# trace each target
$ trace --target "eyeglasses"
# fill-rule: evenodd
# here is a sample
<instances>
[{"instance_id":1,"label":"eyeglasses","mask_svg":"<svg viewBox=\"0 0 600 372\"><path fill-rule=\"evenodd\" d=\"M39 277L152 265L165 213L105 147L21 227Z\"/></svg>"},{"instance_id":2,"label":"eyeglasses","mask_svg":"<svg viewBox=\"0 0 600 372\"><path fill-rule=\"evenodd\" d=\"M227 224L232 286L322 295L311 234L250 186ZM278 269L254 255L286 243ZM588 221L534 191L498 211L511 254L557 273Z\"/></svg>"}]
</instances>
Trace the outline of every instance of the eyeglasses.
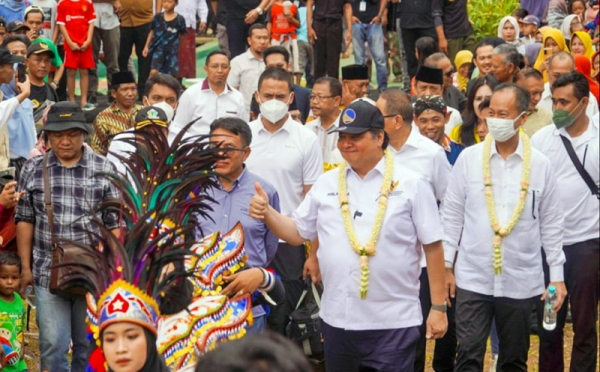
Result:
<instances>
[{"instance_id":1,"label":"eyeglasses","mask_svg":"<svg viewBox=\"0 0 600 372\"><path fill-rule=\"evenodd\" d=\"M309 101L314 101L318 102L322 101L326 99L336 97L334 96L320 96L312 95L309 97Z\"/></svg>"},{"instance_id":2,"label":"eyeglasses","mask_svg":"<svg viewBox=\"0 0 600 372\"><path fill-rule=\"evenodd\" d=\"M392 118L397 116L400 114L393 114L389 115L383 115L383 118Z\"/></svg>"},{"instance_id":3,"label":"eyeglasses","mask_svg":"<svg viewBox=\"0 0 600 372\"><path fill-rule=\"evenodd\" d=\"M447 72L444 72L444 75L447 77L452 77L456 71L457 70L452 69Z\"/></svg>"}]
</instances>

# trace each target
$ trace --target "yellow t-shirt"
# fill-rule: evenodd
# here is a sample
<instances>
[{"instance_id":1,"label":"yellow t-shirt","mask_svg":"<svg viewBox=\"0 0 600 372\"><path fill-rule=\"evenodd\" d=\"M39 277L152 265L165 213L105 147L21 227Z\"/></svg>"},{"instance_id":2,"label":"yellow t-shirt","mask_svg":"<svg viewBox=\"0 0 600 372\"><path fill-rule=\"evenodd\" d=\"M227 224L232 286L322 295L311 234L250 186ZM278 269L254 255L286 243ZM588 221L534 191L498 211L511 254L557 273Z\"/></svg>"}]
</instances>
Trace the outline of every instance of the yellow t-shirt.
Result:
<instances>
[{"instance_id":1,"label":"yellow t-shirt","mask_svg":"<svg viewBox=\"0 0 600 372\"><path fill-rule=\"evenodd\" d=\"M462 124L459 125L454 127L451 131L449 135L450 139L456 143L459 144L463 145L460 139L461 133ZM474 135L475 143L480 143L481 141L480 137L477 132L474 132Z\"/></svg>"}]
</instances>

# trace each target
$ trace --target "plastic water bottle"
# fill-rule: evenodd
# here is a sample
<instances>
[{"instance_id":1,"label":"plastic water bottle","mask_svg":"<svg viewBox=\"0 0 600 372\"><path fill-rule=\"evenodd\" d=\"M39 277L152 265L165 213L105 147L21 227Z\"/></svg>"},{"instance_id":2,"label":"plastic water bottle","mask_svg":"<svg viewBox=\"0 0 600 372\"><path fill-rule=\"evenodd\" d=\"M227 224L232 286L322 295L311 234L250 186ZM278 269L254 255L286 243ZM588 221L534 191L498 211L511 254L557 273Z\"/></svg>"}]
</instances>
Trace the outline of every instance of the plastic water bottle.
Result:
<instances>
[{"instance_id":1,"label":"plastic water bottle","mask_svg":"<svg viewBox=\"0 0 600 372\"><path fill-rule=\"evenodd\" d=\"M543 329L550 331L556 329L557 313L553 310L556 300L556 288L553 286L548 286L548 293L545 299L543 318Z\"/></svg>"}]
</instances>

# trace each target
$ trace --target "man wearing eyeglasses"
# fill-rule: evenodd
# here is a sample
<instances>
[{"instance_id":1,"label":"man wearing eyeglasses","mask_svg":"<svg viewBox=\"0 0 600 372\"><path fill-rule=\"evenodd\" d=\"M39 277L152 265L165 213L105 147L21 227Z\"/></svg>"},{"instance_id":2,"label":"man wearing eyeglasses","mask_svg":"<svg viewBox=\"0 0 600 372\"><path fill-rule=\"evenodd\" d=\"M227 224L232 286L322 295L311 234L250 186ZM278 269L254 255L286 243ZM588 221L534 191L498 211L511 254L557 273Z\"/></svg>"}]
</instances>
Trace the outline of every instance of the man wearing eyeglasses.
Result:
<instances>
[{"instance_id":1,"label":"man wearing eyeglasses","mask_svg":"<svg viewBox=\"0 0 600 372\"><path fill-rule=\"evenodd\" d=\"M206 79L202 83L198 83L189 88L182 94L174 121L178 125L183 126L195 119L200 118L188 131L189 135L208 134L210 130L210 125L215 119L227 116L237 117L243 120L247 120L248 116L243 95L226 82L231 69L229 58L225 52L219 50L212 52L207 56L204 69L207 75Z\"/></svg>"},{"instance_id":2,"label":"man wearing eyeglasses","mask_svg":"<svg viewBox=\"0 0 600 372\"><path fill-rule=\"evenodd\" d=\"M443 94L442 96L446 105L455 110L461 112L466 108L467 102L466 98L453 84L453 77L456 72L450 59L443 53L439 52L440 53L434 53L425 60L425 64L433 66L443 71Z\"/></svg>"},{"instance_id":3,"label":"man wearing eyeglasses","mask_svg":"<svg viewBox=\"0 0 600 372\"><path fill-rule=\"evenodd\" d=\"M310 98L310 106L313 113L317 118L305 125L318 136L322 151L323 159L326 163L331 163L330 154L337 149L338 133L334 133L328 134L329 132L338 128L339 119L341 112L340 107L342 96L342 86L338 79L330 77L321 77L315 83Z\"/></svg>"}]
</instances>

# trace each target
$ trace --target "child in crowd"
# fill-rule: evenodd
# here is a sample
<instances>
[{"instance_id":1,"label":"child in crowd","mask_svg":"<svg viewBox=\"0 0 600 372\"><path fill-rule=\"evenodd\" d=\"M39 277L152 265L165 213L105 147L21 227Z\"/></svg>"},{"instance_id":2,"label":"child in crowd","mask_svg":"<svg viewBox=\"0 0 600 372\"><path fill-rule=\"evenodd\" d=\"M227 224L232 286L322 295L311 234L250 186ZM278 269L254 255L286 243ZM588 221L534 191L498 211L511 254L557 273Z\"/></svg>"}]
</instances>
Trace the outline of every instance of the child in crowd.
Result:
<instances>
[{"instance_id":1,"label":"child in crowd","mask_svg":"<svg viewBox=\"0 0 600 372\"><path fill-rule=\"evenodd\" d=\"M154 16L144 49L142 54L145 57L152 54L150 77L157 75L159 73L168 74L176 78L178 77L179 67L179 60L178 58L179 46L187 31L185 20L182 16L176 13L174 9L179 0L163 0L162 4L164 12Z\"/></svg>"},{"instance_id":2,"label":"child in crowd","mask_svg":"<svg viewBox=\"0 0 600 372\"><path fill-rule=\"evenodd\" d=\"M270 30L271 40L271 45L281 45L285 47L292 57L293 69L294 74L300 73L299 62L299 58L297 38L297 31L300 25L297 5L288 0L276 0L270 11L270 15L267 19L266 27Z\"/></svg>"},{"instance_id":3,"label":"child in crowd","mask_svg":"<svg viewBox=\"0 0 600 372\"><path fill-rule=\"evenodd\" d=\"M520 20L519 24L520 26L520 30L522 35L521 40L525 45L535 43L536 41L535 39L540 23L539 19L533 15L529 15Z\"/></svg>"},{"instance_id":4,"label":"child in crowd","mask_svg":"<svg viewBox=\"0 0 600 372\"><path fill-rule=\"evenodd\" d=\"M79 70L80 77L81 99L81 108L86 111L92 110L94 106L87 102L87 97L89 81L88 76L88 70L95 67L92 49L92 40L96 16L92 2L88 0L61 0L57 7L57 20L56 22L65 41L65 61L64 65L67 70L67 85L69 101L75 102L75 88L77 71Z\"/></svg>"},{"instance_id":5,"label":"child in crowd","mask_svg":"<svg viewBox=\"0 0 600 372\"><path fill-rule=\"evenodd\" d=\"M577 15L579 19L583 22L586 18L585 16L586 6L585 2L582 0L571 0L568 6L569 8L569 14L573 14Z\"/></svg>"},{"instance_id":6,"label":"child in crowd","mask_svg":"<svg viewBox=\"0 0 600 372\"><path fill-rule=\"evenodd\" d=\"M5 251L0 253L0 341L3 357L0 361L0 370L3 372L21 372L27 370L27 366L23 358L24 346L23 328L25 323L25 310L22 298L18 293L19 289L21 273L21 261L17 253Z\"/></svg>"}]
</instances>

